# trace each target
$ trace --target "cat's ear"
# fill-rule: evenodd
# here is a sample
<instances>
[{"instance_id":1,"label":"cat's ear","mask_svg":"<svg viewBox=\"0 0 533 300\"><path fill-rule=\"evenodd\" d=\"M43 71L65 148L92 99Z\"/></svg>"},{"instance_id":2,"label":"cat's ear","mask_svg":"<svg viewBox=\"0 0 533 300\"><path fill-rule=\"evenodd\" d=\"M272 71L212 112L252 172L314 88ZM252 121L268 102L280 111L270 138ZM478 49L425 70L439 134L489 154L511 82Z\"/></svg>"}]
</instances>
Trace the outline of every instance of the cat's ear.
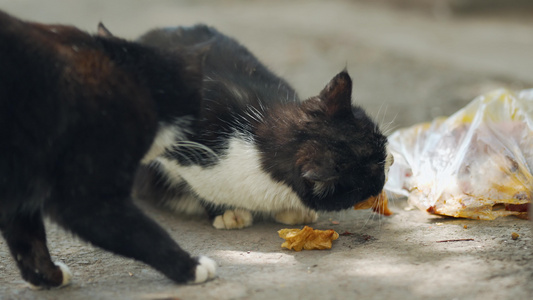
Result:
<instances>
[{"instance_id":1,"label":"cat's ear","mask_svg":"<svg viewBox=\"0 0 533 300\"><path fill-rule=\"evenodd\" d=\"M326 114L329 116L334 116L342 114L351 113L351 103L352 85L352 81L347 71L343 70L333 78L321 92L319 96L320 99L325 102L326 106Z\"/></svg>"},{"instance_id":2,"label":"cat's ear","mask_svg":"<svg viewBox=\"0 0 533 300\"><path fill-rule=\"evenodd\" d=\"M99 22L97 29L97 35L103 37L113 37L113 34L106 28L102 22Z\"/></svg>"}]
</instances>

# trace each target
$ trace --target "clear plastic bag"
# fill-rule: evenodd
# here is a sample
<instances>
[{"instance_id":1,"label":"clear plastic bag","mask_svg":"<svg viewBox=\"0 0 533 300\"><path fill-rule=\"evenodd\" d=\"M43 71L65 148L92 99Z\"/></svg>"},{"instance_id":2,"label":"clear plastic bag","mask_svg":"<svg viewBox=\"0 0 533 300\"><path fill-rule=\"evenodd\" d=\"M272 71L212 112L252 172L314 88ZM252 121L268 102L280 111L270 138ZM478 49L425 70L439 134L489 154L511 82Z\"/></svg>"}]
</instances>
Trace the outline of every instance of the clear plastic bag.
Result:
<instances>
[{"instance_id":1,"label":"clear plastic bag","mask_svg":"<svg viewBox=\"0 0 533 300\"><path fill-rule=\"evenodd\" d=\"M533 165L533 89L514 93L507 90L498 90L478 97L465 107L448 118L439 118L430 123L419 124L409 128L398 130L389 137L389 147L396 160L389 172L389 177L385 189L391 192L407 196L410 202L420 209L437 214L456 217L490 220L503 216L514 215L527 218L527 212L532 195L533 179L531 172Z\"/></svg>"}]
</instances>

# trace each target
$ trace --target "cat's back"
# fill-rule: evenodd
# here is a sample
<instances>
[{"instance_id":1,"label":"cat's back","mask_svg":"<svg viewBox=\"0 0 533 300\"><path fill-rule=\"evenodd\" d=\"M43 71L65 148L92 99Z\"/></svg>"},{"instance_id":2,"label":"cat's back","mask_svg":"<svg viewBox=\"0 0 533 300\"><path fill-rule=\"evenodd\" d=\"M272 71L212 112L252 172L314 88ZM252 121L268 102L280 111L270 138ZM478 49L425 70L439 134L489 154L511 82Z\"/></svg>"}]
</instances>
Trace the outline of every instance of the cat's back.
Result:
<instances>
[{"instance_id":1,"label":"cat's back","mask_svg":"<svg viewBox=\"0 0 533 300\"><path fill-rule=\"evenodd\" d=\"M79 64L73 69L81 69L82 59L87 60L86 67L91 63L91 58L80 55L80 52L90 49L95 54L100 50L98 45L94 42L94 38L88 34L72 26L56 25L48 25L37 23L27 22L20 20L0 11L0 38L1 42L0 47L2 67L9 68L9 72L3 72L3 79L8 79L18 75L22 76L50 74L49 78L53 78L58 75L66 66L75 63ZM103 54L97 58L106 62ZM30 70L34 71L28 74L19 75Z\"/></svg>"},{"instance_id":2,"label":"cat's back","mask_svg":"<svg viewBox=\"0 0 533 300\"><path fill-rule=\"evenodd\" d=\"M38 124L42 127L31 127L35 130L49 130L47 134L52 134L61 126L61 122L78 122L84 109L88 113L99 109L111 100L118 101L131 97L128 101L134 102L144 98L138 95L146 96L146 92L137 84L136 78L117 66L111 59L98 39L74 27L59 25L47 25L22 21L0 11L0 84L0 113L2 121L14 125L22 122L29 127L33 124ZM16 133L16 131L6 128L5 132ZM124 88L118 88L118 80ZM46 127L51 124L56 128ZM69 124L62 124L64 128Z\"/></svg>"},{"instance_id":3,"label":"cat's back","mask_svg":"<svg viewBox=\"0 0 533 300\"><path fill-rule=\"evenodd\" d=\"M203 24L199 24L191 27L174 27L152 30L139 38L140 42L148 45L170 49L184 49L203 56L204 86L204 100L208 105L210 100L232 106L268 105L286 101L299 101L297 94L286 81L273 73L264 65L245 47L235 39L225 35L214 28Z\"/></svg>"},{"instance_id":4,"label":"cat's back","mask_svg":"<svg viewBox=\"0 0 533 300\"><path fill-rule=\"evenodd\" d=\"M197 134L191 140L208 146L217 151L229 146L225 137L237 135L242 136L250 136L255 126L263 120L264 115L273 110L278 106L282 106L288 102L299 102L299 98L294 90L284 79L277 76L256 58L255 55L233 38L225 35L214 28L200 24L189 27L176 27L153 30L140 37L138 41L145 44L166 49L178 49L191 52L203 58L203 70L202 105L201 118L196 126Z\"/></svg>"},{"instance_id":5,"label":"cat's back","mask_svg":"<svg viewBox=\"0 0 533 300\"><path fill-rule=\"evenodd\" d=\"M47 25L22 21L0 11L0 141L0 157L0 170L2 174L10 173L13 178L23 182L34 173L35 177L40 175L44 176L68 153L93 153L91 147L118 144L130 145L136 151L144 151L133 147L152 137L147 132L155 131L155 116L148 92L141 86L136 78L114 63L98 39L74 27L57 25ZM137 135L118 135L117 132L125 132L127 128L141 133Z\"/></svg>"},{"instance_id":6,"label":"cat's back","mask_svg":"<svg viewBox=\"0 0 533 300\"><path fill-rule=\"evenodd\" d=\"M187 27L174 27L152 30L139 38L139 42L144 44L161 48L172 49L179 49L203 56L204 81L215 82L229 77L233 82L241 76L258 75L269 71L262 66L252 53L234 39L223 34L214 28L203 24L198 25Z\"/></svg>"},{"instance_id":7,"label":"cat's back","mask_svg":"<svg viewBox=\"0 0 533 300\"><path fill-rule=\"evenodd\" d=\"M0 11L0 64L2 71L0 75L0 91L4 104L3 112L7 113L6 108L10 107L9 115L25 110L50 108L49 114L60 113L60 105L74 105L86 98L91 98L95 99L94 94L99 93L100 85L113 76L120 75L120 70L115 68L99 43L90 35L74 27L58 25L47 25L22 21ZM87 89L82 93L78 90L83 86Z\"/></svg>"}]
</instances>

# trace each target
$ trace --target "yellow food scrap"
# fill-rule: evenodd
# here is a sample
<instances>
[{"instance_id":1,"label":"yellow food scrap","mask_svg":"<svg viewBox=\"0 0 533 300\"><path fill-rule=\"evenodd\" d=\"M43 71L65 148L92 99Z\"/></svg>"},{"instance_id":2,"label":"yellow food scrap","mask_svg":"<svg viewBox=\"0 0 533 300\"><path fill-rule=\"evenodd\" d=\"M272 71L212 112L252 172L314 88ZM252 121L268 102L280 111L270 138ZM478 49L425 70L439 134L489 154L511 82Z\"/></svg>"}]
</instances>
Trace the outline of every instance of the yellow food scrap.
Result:
<instances>
[{"instance_id":1,"label":"yellow food scrap","mask_svg":"<svg viewBox=\"0 0 533 300\"><path fill-rule=\"evenodd\" d=\"M512 232L512 236L511 234L513 240L517 240L519 236L519 234L515 232Z\"/></svg>"},{"instance_id":2,"label":"yellow food scrap","mask_svg":"<svg viewBox=\"0 0 533 300\"><path fill-rule=\"evenodd\" d=\"M306 226L302 229L282 229L278 231L280 237L286 240L281 246L290 250L301 251L302 249L309 250L320 249L318 250L327 249L331 249L332 245L332 241L338 239L339 235L338 233L331 229L327 230L315 230L310 227Z\"/></svg>"},{"instance_id":3,"label":"yellow food scrap","mask_svg":"<svg viewBox=\"0 0 533 300\"><path fill-rule=\"evenodd\" d=\"M385 191L383 190L379 195L372 197L371 197L364 201L356 204L354 207L354 210L366 209L370 209L370 207L373 211L383 215L388 216L392 215L392 212L389 210L388 205L388 198Z\"/></svg>"}]
</instances>

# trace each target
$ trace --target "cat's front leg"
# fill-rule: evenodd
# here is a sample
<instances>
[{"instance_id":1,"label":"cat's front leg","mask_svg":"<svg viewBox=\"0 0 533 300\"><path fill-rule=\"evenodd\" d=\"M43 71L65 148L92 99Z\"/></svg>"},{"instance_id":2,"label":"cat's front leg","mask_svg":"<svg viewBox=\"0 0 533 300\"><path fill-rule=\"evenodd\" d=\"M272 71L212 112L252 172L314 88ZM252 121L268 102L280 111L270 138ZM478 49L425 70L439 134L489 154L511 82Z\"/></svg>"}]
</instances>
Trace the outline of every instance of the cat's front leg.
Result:
<instances>
[{"instance_id":1,"label":"cat's front leg","mask_svg":"<svg viewBox=\"0 0 533 300\"><path fill-rule=\"evenodd\" d=\"M46 234L40 211L31 213L18 212L17 215L9 218L3 218L0 213L0 228L24 280L27 281L32 289L37 289L55 287L61 287L69 284L72 275L67 266L60 262L52 262L46 243Z\"/></svg>"},{"instance_id":2,"label":"cat's front leg","mask_svg":"<svg viewBox=\"0 0 533 300\"><path fill-rule=\"evenodd\" d=\"M227 210L221 215L216 216L213 221L212 225L218 229L240 229L251 226L253 222L253 217L250 211L243 209L234 209L232 210Z\"/></svg>"},{"instance_id":3,"label":"cat's front leg","mask_svg":"<svg viewBox=\"0 0 533 300\"><path fill-rule=\"evenodd\" d=\"M318 218L318 214L314 210L300 209L292 209L280 211L274 214L274 218L277 222L289 225L306 224L315 222Z\"/></svg>"},{"instance_id":4,"label":"cat's front leg","mask_svg":"<svg viewBox=\"0 0 533 300\"><path fill-rule=\"evenodd\" d=\"M100 195L94 196L89 199L87 194L80 194L73 198L51 197L46 208L53 220L94 245L123 256L132 258L146 263L176 282L181 283L199 283L204 282L215 277L216 269L216 262L204 256L194 257L179 247L165 230L147 216L128 199L129 190L122 193L122 198L103 197ZM81 190L88 191L89 187Z\"/></svg>"}]
</instances>

